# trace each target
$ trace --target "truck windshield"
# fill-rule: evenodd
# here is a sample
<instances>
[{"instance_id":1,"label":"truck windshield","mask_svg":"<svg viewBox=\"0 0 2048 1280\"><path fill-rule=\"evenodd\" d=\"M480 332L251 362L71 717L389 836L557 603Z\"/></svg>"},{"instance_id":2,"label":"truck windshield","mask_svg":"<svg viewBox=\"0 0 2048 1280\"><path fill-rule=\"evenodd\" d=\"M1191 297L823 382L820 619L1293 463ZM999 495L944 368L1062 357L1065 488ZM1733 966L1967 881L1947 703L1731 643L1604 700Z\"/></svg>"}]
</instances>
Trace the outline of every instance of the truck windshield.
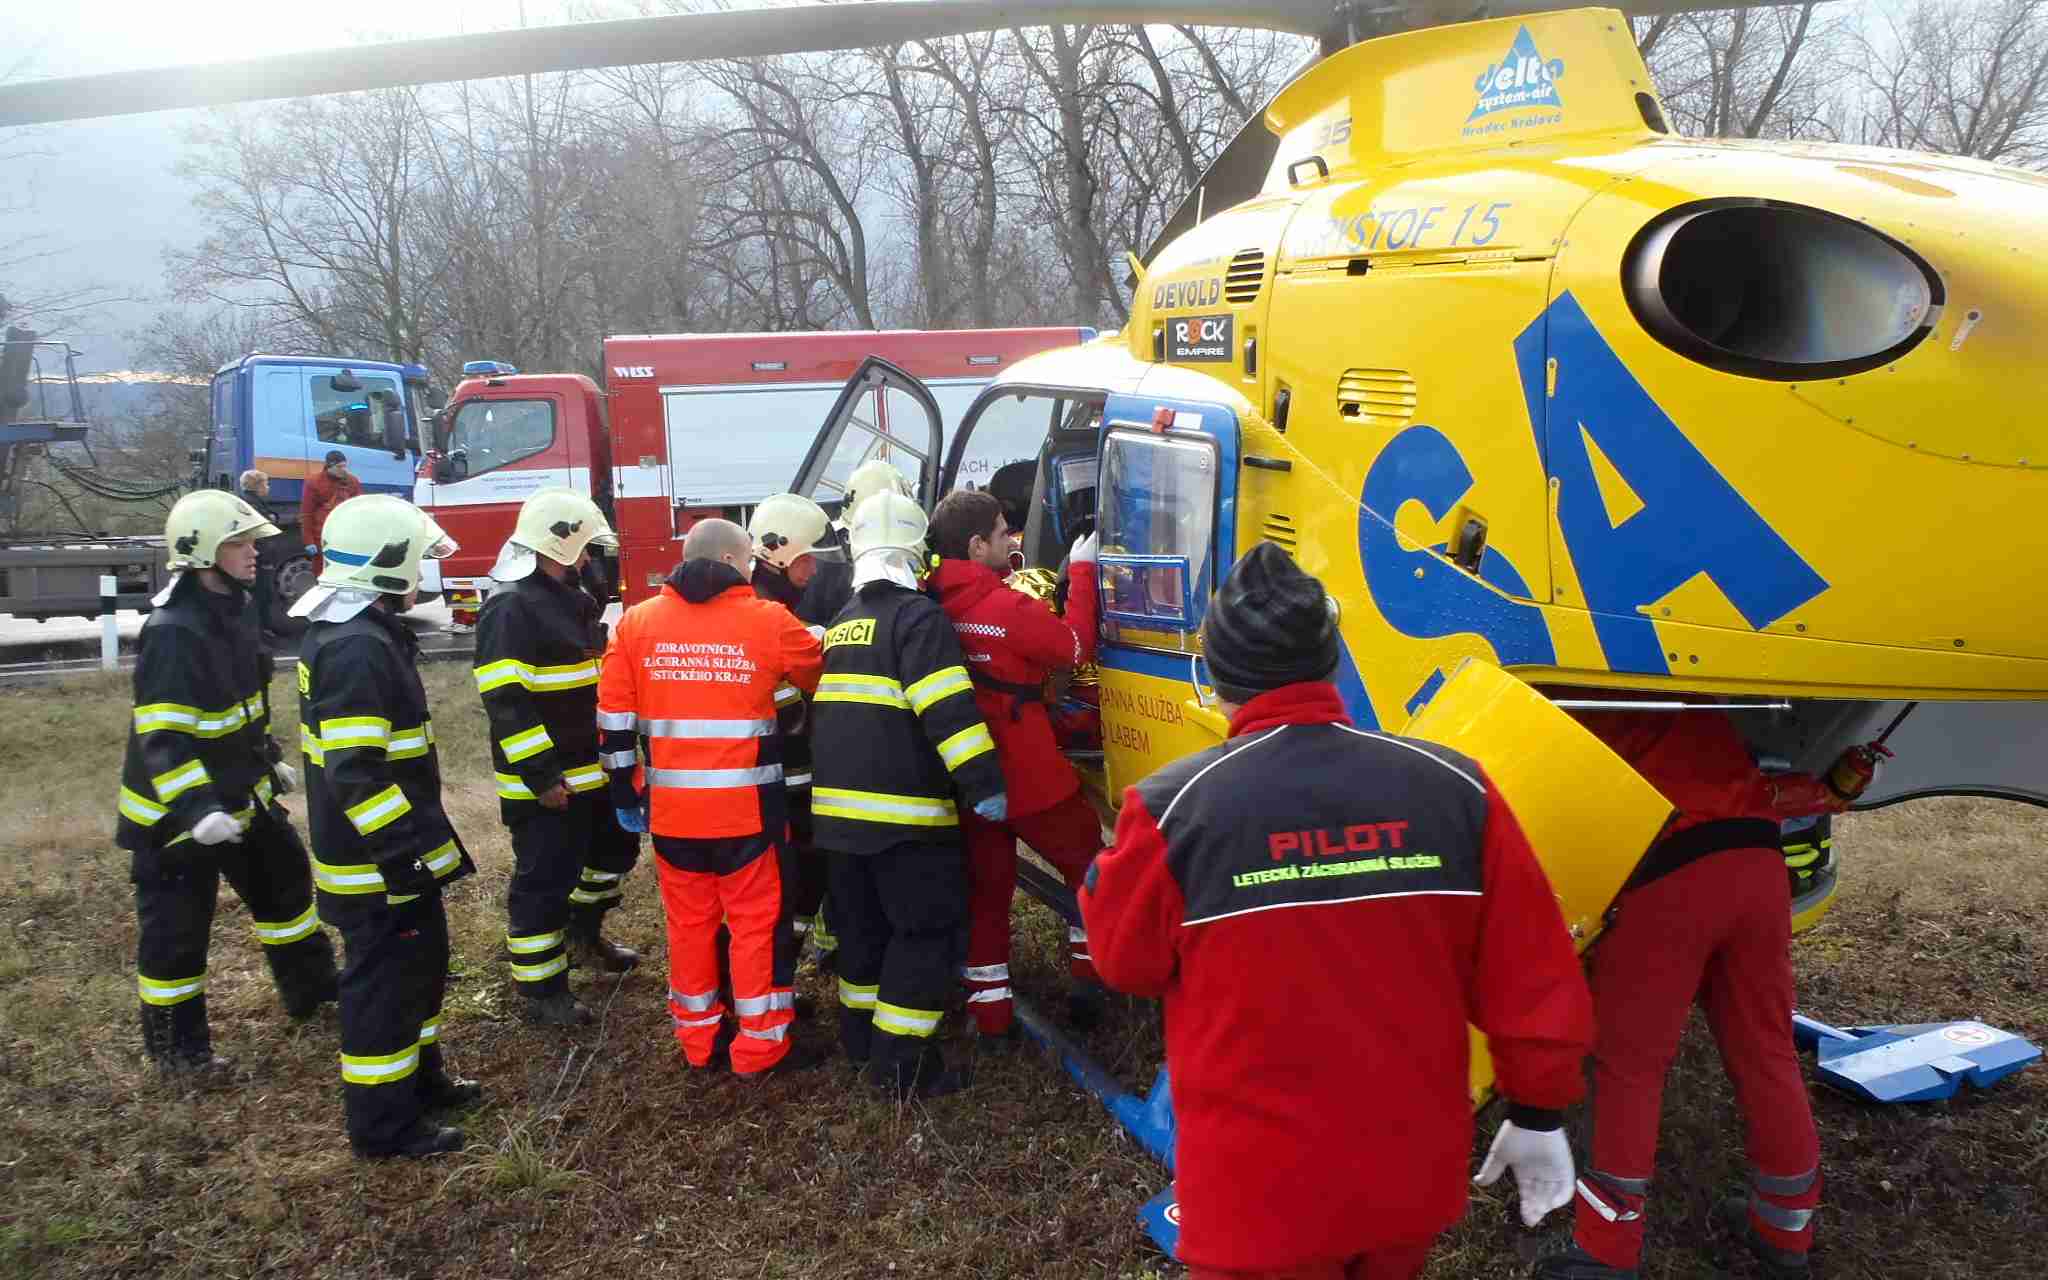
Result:
<instances>
[{"instance_id":1,"label":"truck windshield","mask_svg":"<svg viewBox=\"0 0 2048 1280\"><path fill-rule=\"evenodd\" d=\"M466 462L466 474L472 476L503 466L546 450L554 442L555 416L552 400L470 400L459 406L449 433L447 451L451 458L461 456Z\"/></svg>"},{"instance_id":2,"label":"truck windshield","mask_svg":"<svg viewBox=\"0 0 2048 1280\"><path fill-rule=\"evenodd\" d=\"M381 413L383 406L402 404L398 380L388 375L358 373L361 390L337 391L332 375L316 374L309 377L311 412L315 433L319 442L369 448L382 448L384 443Z\"/></svg>"}]
</instances>

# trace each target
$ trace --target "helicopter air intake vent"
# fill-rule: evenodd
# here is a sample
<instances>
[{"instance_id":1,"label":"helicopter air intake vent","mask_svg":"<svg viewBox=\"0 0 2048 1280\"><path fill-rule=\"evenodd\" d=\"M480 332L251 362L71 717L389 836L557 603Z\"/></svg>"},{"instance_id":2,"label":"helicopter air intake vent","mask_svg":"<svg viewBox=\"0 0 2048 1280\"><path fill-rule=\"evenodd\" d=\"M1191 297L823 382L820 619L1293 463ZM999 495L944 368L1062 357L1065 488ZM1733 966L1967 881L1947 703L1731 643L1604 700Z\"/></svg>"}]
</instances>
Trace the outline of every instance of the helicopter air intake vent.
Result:
<instances>
[{"instance_id":1,"label":"helicopter air intake vent","mask_svg":"<svg viewBox=\"0 0 2048 1280\"><path fill-rule=\"evenodd\" d=\"M1234 255L1226 271L1224 294L1227 301L1238 304L1248 303L1256 299L1263 281L1265 258L1264 250L1248 249Z\"/></svg>"},{"instance_id":2,"label":"helicopter air intake vent","mask_svg":"<svg viewBox=\"0 0 2048 1280\"><path fill-rule=\"evenodd\" d=\"M1374 426L1403 427L1412 420L1417 400L1415 380L1405 371L1378 369L1351 369L1344 373L1338 383L1338 412L1344 421Z\"/></svg>"},{"instance_id":3,"label":"helicopter air intake vent","mask_svg":"<svg viewBox=\"0 0 2048 1280\"><path fill-rule=\"evenodd\" d=\"M1825 211L1771 200L1710 200L1673 209L1639 231L1623 259L1623 279L1630 307L1646 331L1677 353L1726 373L1782 381L1844 376L1879 367L1907 354L1938 322L1945 292L1936 272L1913 249L1862 223Z\"/></svg>"},{"instance_id":4,"label":"helicopter air intake vent","mask_svg":"<svg viewBox=\"0 0 2048 1280\"><path fill-rule=\"evenodd\" d=\"M1298 548L1299 537L1291 517L1280 513L1274 513L1267 516L1262 525L1262 535L1264 539L1280 546L1292 556Z\"/></svg>"}]
</instances>

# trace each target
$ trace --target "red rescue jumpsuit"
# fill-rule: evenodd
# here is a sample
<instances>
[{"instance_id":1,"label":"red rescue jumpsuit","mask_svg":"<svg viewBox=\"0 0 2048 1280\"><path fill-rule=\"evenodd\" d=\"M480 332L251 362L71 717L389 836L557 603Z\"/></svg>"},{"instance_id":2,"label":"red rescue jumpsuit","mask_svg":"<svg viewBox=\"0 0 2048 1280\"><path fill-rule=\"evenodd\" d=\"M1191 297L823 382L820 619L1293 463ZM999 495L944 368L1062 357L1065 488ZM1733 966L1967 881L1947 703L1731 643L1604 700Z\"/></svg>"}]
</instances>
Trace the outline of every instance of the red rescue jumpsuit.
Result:
<instances>
[{"instance_id":1,"label":"red rescue jumpsuit","mask_svg":"<svg viewBox=\"0 0 2048 1280\"><path fill-rule=\"evenodd\" d=\"M305 545L320 546L326 518L336 506L349 499L361 495L363 491L360 479L351 474L343 480L336 480L323 466L304 482L300 513L302 540ZM313 563L314 573L319 573L323 566L322 559L316 552Z\"/></svg>"},{"instance_id":2,"label":"red rescue jumpsuit","mask_svg":"<svg viewBox=\"0 0 2048 1280\"><path fill-rule=\"evenodd\" d=\"M1016 844L1020 839L1060 871L1068 886L1077 890L1090 862L1103 845L1098 817L1080 791L1079 777L1058 746L1044 700L1032 694L1054 669L1090 662L1096 642L1096 573L1092 562L1071 565L1067 616L1056 615L1042 602L1005 586L993 570L972 561L948 559L941 562L932 580L941 604L954 626L974 684L976 702L996 741L1007 792L1008 820L995 825L963 812L961 822L968 858L970 931L965 975L970 1010L982 1035L1001 1035L1011 1027L1013 1011L1009 972L1010 905L1016 886ZM1070 927L1070 972L1076 981L1095 981L1084 930Z\"/></svg>"},{"instance_id":3,"label":"red rescue jumpsuit","mask_svg":"<svg viewBox=\"0 0 2048 1280\"><path fill-rule=\"evenodd\" d=\"M776 933L782 918L782 855L788 832L775 703L776 688L785 681L808 693L816 687L823 665L821 643L782 605L758 598L737 572L720 562L700 560L682 564L657 596L627 609L613 633L600 678L597 721L605 735L602 761L617 793L634 767L634 738L645 752L649 828L653 836L670 950L669 1004L676 1035L692 1067L707 1066L723 1014L716 934L722 918L729 928L732 989L741 1032L729 1052L734 1072L762 1071L783 1059L794 1011L794 990L775 973Z\"/></svg>"},{"instance_id":4,"label":"red rescue jumpsuit","mask_svg":"<svg viewBox=\"0 0 2048 1280\"><path fill-rule=\"evenodd\" d=\"M1826 785L1808 775L1763 776L1727 714L1701 711L1681 713L1583 713L1580 720L1673 802L1678 815L1617 903L1616 918L1592 951L1591 978L1597 1024L1592 1158L1579 1179L1575 1236L1579 1247L1608 1266L1632 1270L1638 1264L1644 1232L1644 1205L1655 1163L1663 1085L1694 1002L1704 1010L1743 1117L1751 1172L1750 1221L1762 1241L1780 1251L1805 1253L1812 1246L1812 1216L1821 1191L1817 1132L1790 1029L1794 996L1786 871L1778 836L1779 820L1837 808Z\"/></svg>"}]
</instances>

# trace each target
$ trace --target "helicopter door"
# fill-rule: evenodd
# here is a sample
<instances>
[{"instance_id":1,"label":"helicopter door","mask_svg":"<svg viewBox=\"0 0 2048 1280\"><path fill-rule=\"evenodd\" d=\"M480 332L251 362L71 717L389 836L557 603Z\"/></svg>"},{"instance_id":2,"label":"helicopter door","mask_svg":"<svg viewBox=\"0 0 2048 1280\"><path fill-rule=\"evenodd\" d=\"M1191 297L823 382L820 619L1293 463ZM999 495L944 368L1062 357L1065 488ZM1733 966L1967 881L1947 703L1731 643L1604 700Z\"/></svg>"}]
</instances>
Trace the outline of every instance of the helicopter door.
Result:
<instances>
[{"instance_id":1,"label":"helicopter door","mask_svg":"<svg viewBox=\"0 0 2048 1280\"><path fill-rule=\"evenodd\" d=\"M936 502L942 431L941 409L924 383L882 357L865 358L840 393L800 467L789 491L811 498L833 514L851 516L839 510L851 473L865 462L881 459L897 467L928 512Z\"/></svg>"},{"instance_id":2,"label":"helicopter door","mask_svg":"<svg viewBox=\"0 0 2048 1280\"><path fill-rule=\"evenodd\" d=\"M1200 624L1235 544L1235 482L1239 448L1236 415L1222 406L1112 394L1105 404L1096 492L1101 630L1098 661L1107 791L1112 796L1166 762L1214 744L1218 735L1185 705L1201 648Z\"/></svg>"}]
</instances>

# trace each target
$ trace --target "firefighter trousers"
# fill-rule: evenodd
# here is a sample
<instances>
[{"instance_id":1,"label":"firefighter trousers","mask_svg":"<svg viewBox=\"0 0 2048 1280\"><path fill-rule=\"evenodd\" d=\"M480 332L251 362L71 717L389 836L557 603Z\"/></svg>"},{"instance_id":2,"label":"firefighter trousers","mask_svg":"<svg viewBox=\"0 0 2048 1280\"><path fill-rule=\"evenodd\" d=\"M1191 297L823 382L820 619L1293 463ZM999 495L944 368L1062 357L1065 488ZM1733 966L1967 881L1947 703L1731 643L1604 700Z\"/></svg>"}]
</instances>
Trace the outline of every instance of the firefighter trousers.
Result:
<instances>
[{"instance_id":1,"label":"firefighter trousers","mask_svg":"<svg viewBox=\"0 0 2048 1280\"><path fill-rule=\"evenodd\" d=\"M837 945L828 892L829 857L813 845L809 789L792 789L787 794L791 834L789 843L791 855L787 862L785 910L789 918L791 945L795 948L790 964L799 958L805 937L811 938L820 956L833 952Z\"/></svg>"},{"instance_id":2,"label":"firefighter trousers","mask_svg":"<svg viewBox=\"0 0 2048 1280\"><path fill-rule=\"evenodd\" d=\"M730 932L727 945L733 1008L740 1028L729 1052L733 1071L749 1074L773 1066L785 1056L794 1015L793 973L778 962L795 954L787 940L788 924L783 905L785 849L765 836L710 839L654 837L670 955L669 1006L677 1040L692 1067L709 1067L725 1006L720 989L720 920Z\"/></svg>"},{"instance_id":3,"label":"firefighter trousers","mask_svg":"<svg viewBox=\"0 0 2048 1280\"><path fill-rule=\"evenodd\" d=\"M438 889L393 905L380 895L371 901L356 901L333 911L344 942L345 960L340 986L340 1056L347 1130L353 1147L361 1154L387 1154L423 1117L432 1083L442 1072L439 1024L450 952L445 909Z\"/></svg>"},{"instance_id":4,"label":"firefighter trousers","mask_svg":"<svg viewBox=\"0 0 2048 1280\"><path fill-rule=\"evenodd\" d=\"M1078 791L1053 807L996 825L964 813L961 818L967 858L969 937L963 977L969 992L967 1005L981 1035L1006 1034L1013 1022L1013 1005L1009 966L1011 943L1010 913L1017 880L1017 844L1020 840L1057 869L1069 888L1078 891L1089 865L1102 846L1100 820L1083 795ZM1077 982L1097 982L1083 928L1068 926L1070 977Z\"/></svg>"},{"instance_id":5,"label":"firefighter trousers","mask_svg":"<svg viewBox=\"0 0 2048 1280\"><path fill-rule=\"evenodd\" d=\"M1645 1203L1654 1169L1664 1083L1694 1002L1702 1007L1743 1117L1750 1174L1750 1222L1764 1242L1781 1251L1806 1253L1812 1244L1812 1217L1820 1197L1819 1145L1806 1085L1790 1032L1794 996L1784 858L1778 849L1734 849L1707 855L1622 896L1615 920L1593 951L1591 979L1596 1015L1592 1156L1579 1180L1574 1232L1581 1248L1610 1267L1635 1268L1641 1254Z\"/></svg>"},{"instance_id":6,"label":"firefighter trousers","mask_svg":"<svg viewBox=\"0 0 2048 1280\"><path fill-rule=\"evenodd\" d=\"M274 806L259 806L241 841L208 847L187 842L169 850L135 855L133 871L138 922L137 969L140 1000L147 1005L171 1006L204 994L207 984L210 931L223 876L244 903L284 1006L300 1017L333 993L334 967L332 944L321 930L313 903L313 885L307 850L286 815Z\"/></svg>"},{"instance_id":7,"label":"firefighter trousers","mask_svg":"<svg viewBox=\"0 0 2048 1280\"><path fill-rule=\"evenodd\" d=\"M876 1050L875 1035L884 1034L924 1044L933 1037L956 979L967 894L964 853L959 843L905 842L873 855L832 854L830 894L836 905L841 1040L850 1060L866 1063ZM910 1061L913 1053L890 1054L894 1061Z\"/></svg>"},{"instance_id":8,"label":"firefighter trousers","mask_svg":"<svg viewBox=\"0 0 2048 1280\"><path fill-rule=\"evenodd\" d=\"M620 902L623 880L637 860L638 838L620 827L606 791L572 792L565 810L551 810L536 803L509 828L515 867L507 895L508 921L506 947L512 975L522 993L536 998L567 990L567 927L572 913L602 913Z\"/></svg>"}]
</instances>

